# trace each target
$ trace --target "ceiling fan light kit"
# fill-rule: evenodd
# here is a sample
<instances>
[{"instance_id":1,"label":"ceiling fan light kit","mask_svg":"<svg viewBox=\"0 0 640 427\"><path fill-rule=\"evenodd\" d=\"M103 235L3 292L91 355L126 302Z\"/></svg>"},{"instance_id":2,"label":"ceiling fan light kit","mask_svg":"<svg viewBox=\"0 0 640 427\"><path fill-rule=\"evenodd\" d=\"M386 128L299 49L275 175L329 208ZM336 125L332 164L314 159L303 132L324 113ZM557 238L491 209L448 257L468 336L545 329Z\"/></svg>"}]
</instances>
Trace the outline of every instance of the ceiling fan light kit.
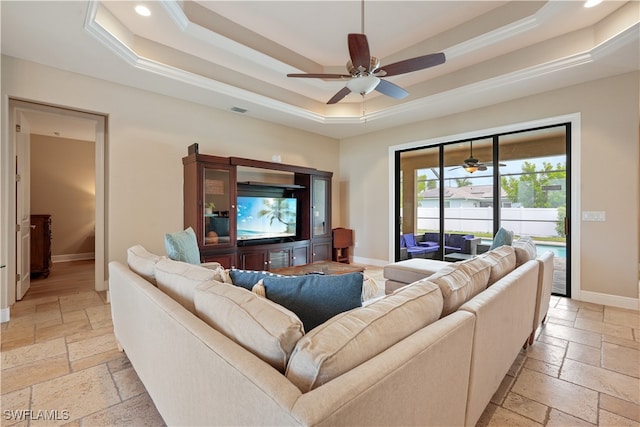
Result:
<instances>
[{"instance_id":1,"label":"ceiling fan light kit","mask_svg":"<svg viewBox=\"0 0 640 427\"><path fill-rule=\"evenodd\" d=\"M362 76L357 76L348 81L346 86L352 92L358 93L363 96L370 93L377 87L380 82L380 78L373 75L360 75Z\"/></svg>"},{"instance_id":2,"label":"ceiling fan light kit","mask_svg":"<svg viewBox=\"0 0 640 427\"><path fill-rule=\"evenodd\" d=\"M475 166L467 165L469 166L464 167L465 171L469 173L473 173L477 171L479 169Z\"/></svg>"}]
</instances>

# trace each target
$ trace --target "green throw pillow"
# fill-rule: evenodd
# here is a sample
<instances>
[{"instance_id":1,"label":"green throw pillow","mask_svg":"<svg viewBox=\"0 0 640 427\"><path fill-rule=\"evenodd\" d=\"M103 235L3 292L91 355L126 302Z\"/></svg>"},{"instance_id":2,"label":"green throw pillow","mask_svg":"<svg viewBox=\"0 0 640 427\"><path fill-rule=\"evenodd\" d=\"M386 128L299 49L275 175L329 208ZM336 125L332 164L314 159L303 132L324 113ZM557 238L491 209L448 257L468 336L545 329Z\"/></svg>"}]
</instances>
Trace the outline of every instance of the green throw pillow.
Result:
<instances>
[{"instance_id":1,"label":"green throw pillow","mask_svg":"<svg viewBox=\"0 0 640 427\"><path fill-rule=\"evenodd\" d=\"M200 254L194 230L190 226L186 230L179 232L165 234L164 239L166 251L169 258L173 260L185 262L198 265L201 263L200 258Z\"/></svg>"},{"instance_id":2,"label":"green throw pillow","mask_svg":"<svg viewBox=\"0 0 640 427\"><path fill-rule=\"evenodd\" d=\"M267 298L283 306L293 312L302 320L306 333L337 314L362 306L361 298L363 281L363 274L358 272L338 275L321 275L311 274L302 276L264 277L263 282Z\"/></svg>"},{"instance_id":3,"label":"green throw pillow","mask_svg":"<svg viewBox=\"0 0 640 427\"><path fill-rule=\"evenodd\" d=\"M500 227L494 238L489 250L492 250L505 245L511 246L513 238L513 233L501 227Z\"/></svg>"}]
</instances>

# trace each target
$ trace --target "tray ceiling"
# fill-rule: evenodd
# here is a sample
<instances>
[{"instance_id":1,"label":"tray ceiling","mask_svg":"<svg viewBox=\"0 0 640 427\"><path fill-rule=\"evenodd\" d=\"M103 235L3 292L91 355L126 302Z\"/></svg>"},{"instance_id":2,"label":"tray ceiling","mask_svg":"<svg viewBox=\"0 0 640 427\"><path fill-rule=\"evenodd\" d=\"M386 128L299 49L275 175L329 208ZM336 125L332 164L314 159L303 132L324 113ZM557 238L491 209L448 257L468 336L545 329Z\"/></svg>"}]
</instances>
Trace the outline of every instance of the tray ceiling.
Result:
<instances>
[{"instance_id":1,"label":"tray ceiling","mask_svg":"<svg viewBox=\"0 0 640 427\"><path fill-rule=\"evenodd\" d=\"M408 98L397 100L375 93L363 97L352 93L336 105L325 104L347 81L286 78L287 73L345 73L348 58L347 33L361 32L361 1L159 1L86 1L2 2L2 53L47 65L184 99L226 110L243 109L246 115L329 136L343 138L471 109L582 82L640 69L640 9L638 1L606 1L595 8L584 8L582 1L365 1L364 6L364 28L373 54L384 64L430 53L445 52L447 63L432 68L387 79L409 91ZM146 18L135 13L134 7L144 3L152 14Z\"/></svg>"}]
</instances>

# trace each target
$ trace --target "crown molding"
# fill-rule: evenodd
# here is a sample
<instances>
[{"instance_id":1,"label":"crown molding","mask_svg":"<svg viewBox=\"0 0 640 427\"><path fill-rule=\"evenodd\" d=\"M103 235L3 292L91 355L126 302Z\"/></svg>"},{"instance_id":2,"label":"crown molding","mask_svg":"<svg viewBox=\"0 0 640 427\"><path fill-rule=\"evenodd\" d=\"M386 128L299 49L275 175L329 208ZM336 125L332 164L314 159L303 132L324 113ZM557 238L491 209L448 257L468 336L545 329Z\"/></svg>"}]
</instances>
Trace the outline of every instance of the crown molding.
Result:
<instances>
[{"instance_id":1,"label":"crown molding","mask_svg":"<svg viewBox=\"0 0 640 427\"><path fill-rule=\"evenodd\" d=\"M482 49L486 49L496 44L514 37L520 34L531 30L535 28L539 25L538 20L534 15L517 21L502 27L486 33L443 50L448 60L463 56Z\"/></svg>"},{"instance_id":2,"label":"crown molding","mask_svg":"<svg viewBox=\"0 0 640 427\"><path fill-rule=\"evenodd\" d=\"M101 4L97 1L93 1L89 3L84 25L85 30L103 45L114 52L119 57L127 63L131 65L135 65L138 59L138 55L125 43L119 39L98 22L98 13L108 13L101 9Z\"/></svg>"}]
</instances>

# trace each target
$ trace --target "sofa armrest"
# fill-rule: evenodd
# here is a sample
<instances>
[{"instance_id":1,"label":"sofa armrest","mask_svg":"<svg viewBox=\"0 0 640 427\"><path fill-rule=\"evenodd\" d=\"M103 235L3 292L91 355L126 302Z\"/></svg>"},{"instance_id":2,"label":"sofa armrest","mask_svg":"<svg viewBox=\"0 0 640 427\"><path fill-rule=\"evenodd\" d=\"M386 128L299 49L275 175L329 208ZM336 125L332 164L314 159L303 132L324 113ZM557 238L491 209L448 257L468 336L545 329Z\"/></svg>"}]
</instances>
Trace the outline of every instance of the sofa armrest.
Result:
<instances>
[{"instance_id":1,"label":"sofa armrest","mask_svg":"<svg viewBox=\"0 0 640 427\"><path fill-rule=\"evenodd\" d=\"M538 283L539 266L537 261L531 260L519 267L461 306L459 310L470 312L476 316L476 324L473 341L472 365L469 388L465 425L475 425L513 363L531 333L533 322Z\"/></svg>"},{"instance_id":2,"label":"sofa armrest","mask_svg":"<svg viewBox=\"0 0 640 427\"><path fill-rule=\"evenodd\" d=\"M551 294L552 290L554 269L554 255L552 251L547 251L537 258L539 265L539 270L538 285L536 301L536 306L534 316L534 333L537 328L543 321L546 316L549 307Z\"/></svg>"}]
</instances>

